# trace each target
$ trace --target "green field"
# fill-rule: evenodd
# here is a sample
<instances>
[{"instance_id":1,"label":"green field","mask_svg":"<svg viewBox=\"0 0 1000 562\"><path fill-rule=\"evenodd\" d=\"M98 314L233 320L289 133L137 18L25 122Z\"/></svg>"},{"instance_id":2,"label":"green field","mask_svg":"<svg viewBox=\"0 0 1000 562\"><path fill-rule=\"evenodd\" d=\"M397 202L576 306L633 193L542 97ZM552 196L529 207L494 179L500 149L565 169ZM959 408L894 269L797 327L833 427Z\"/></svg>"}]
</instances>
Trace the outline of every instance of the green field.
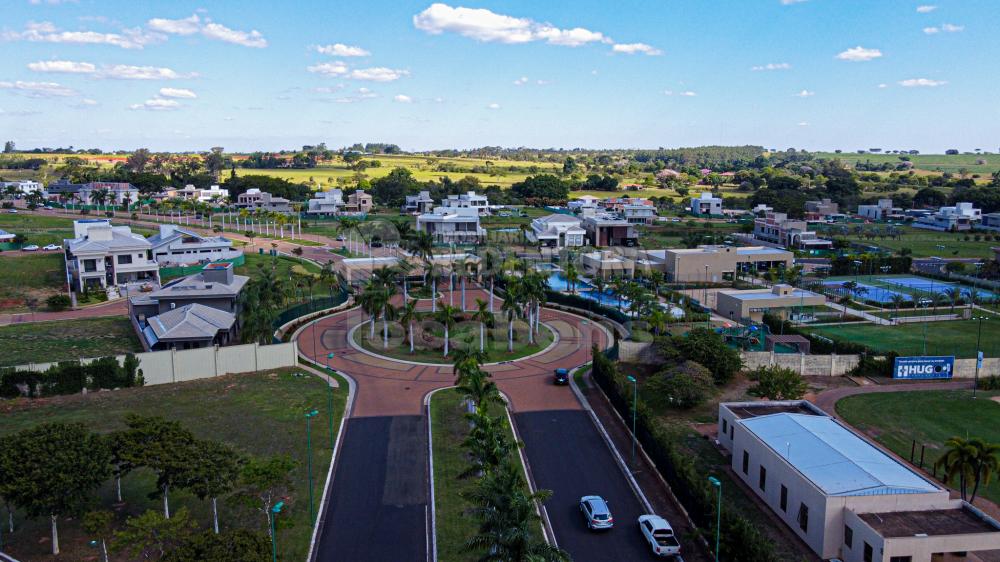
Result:
<instances>
[{"instance_id":1,"label":"green field","mask_svg":"<svg viewBox=\"0 0 1000 562\"><path fill-rule=\"evenodd\" d=\"M464 549L464 542L476 532L476 522L465 513L472 505L461 496L475 489L476 478L459 479L458 475L468 468L468 459L461 445L468 434L469 424L465 417L465 402L460 393L451 388L434 393L430 403L432 428L435 507L438 555L439 560L451 562L472 562L481 558L482 553L469 552ZM491 414L498 415L504 410L496 406ZM513 431L508 434L513 440Z\"/></svg>"},{"instance_id":2,"label":"green field","mask_svg":"<svg viewBox=\"0 0 1000 562\"><path fill-rule=\"evenodd\" d=\"M854 342L861 343L883 353L894 351L904 356L915 355L953 355L960 358L975 357L977 340L979 332L979 322L971 320L953 320L955 321L923 322L890 326L879 326L872 324L862 324L835 326L819 326L803 328L807 333L816 334L842 342ZM986 357L1000 357L1000 338L995 337L1000 321L994 320L983 321L981 349ZM924 353L924 344L926 340L926 353Z\"/></svg>"},{"instance_id":3,"label":"green field","mask_svg":"<svg viewBox=\"0 0 1000 562\"><path fill-rule=\"evenodd\" d=\"M979 437L993 443L1000 443L1000 404L990 399L999 393L993 392L978 392L976 401L971 399L971 390L958 391L914 391L875 393L852 396L840 400L836 405L837 413L847 421L902 457L909 459L912 442L916 441L915 462L919 462L921 445L926 445L924 467L930 473L934 462L943 452L943 442L954 436L966 438ZM1000 501L1000 480L994 477L992 482L980 491L983 496L995 502Z\"/></svg>"},{"instance_id":4,"label":"green field","mask_svg":"<svg viewBox=\"0 0 1000 562\"><path fill-rule=\"evenodd\" d=\"M0 312L24 311L29 309L27 300L35 298L38 308L44 308L45 298L64 291L65 285L64 259L61 252L40 252L35 254L11 257L0 254Z\"/></svg>"},{"instance_id":5,"label":"green field","mask_svg":"<svg viewBox=\"0 0 1000 562\"><path fill-rule=\"evenodd\" d=\"M18 365L32 363L54 362L84 358L93 358L142 351L142 347L128 319L120 317L62 320L57 322L37 322L0 326L0 365Z\"/></svg>"},{"instance_id":6,"label":"green field","mask_svg":"<svg viewBox=\"0 0 1000 562\"><path fill-rule=\"evenodd\" d=\"M993 254L991 248L1000 245L1000 241L983 239L984 235L979 235L981 240L975 241L976 234L942 232L919 229L907 226L899 227L902 232L901 238L896 239L876 237L870 240L866 238L859 237L852 233L847 236L843 236L835 229L827 234L846 238L849 242L854 243L880 247L896 252L904 248L911 249L913 257L930 257L935 256L943 258L992 258ZM875 228L869 225L868 230ZM968 242L963 238L969 237Z\"/></svg>"},{"instance_id":7,"label":"green field","mask_svg":"<svg viewBox=\"0 0 1000 562\"><path fill-rule=\"evenodd\" d=\"M1000 170L1000 154L962 154L954 155L932 154L907 155L885 154L858 154L854 151L846 152L839 154L828 152L813 153L817 158L836 159L853 165L858 162L887 163L897 164L902 162L898 156L905 156L913 162L916 169L928 171L958 173L962 170L966 170L971 174L979 174L987 176L993 172ZM982 159L986 164L977 164Z\"/></svg>"},{"instance_id":8,"label":"green field","mask_svg":"<svg viewBox=\"0 0 1000 562\"><path fill-rule=\"evenodd\" d=\"M0 228L14 234L24 235L26 244L35 244L41 246L52 244L62 245L64 239L73 237L73 218L69 217L31 214L22 211L17 214L10 214L6 212L0 212ZM132 232L147 236L152 235L155 230L139 227L133 227ZM82 215L78 218L101 218L95 215Z\"/></svg>"},{"instance_id":9,"label":"green field","mask_svg":"<svg viewBox=\"0 0 1000 562\"><path fill-rule=\"evenodd\" d=\"M51 398L29 402L9 401L0 404L0 434L12 433L43 422L81 422L97 433L124 428L123 417L130 412L160 416L180 422L199 438L224 442L245 454L260 456L283 454L290 456L299 463L293 474L293 484L280 517L287 525L278 528L279 560L302 560L306 558L311 531L308 509L308 490L305 422L301 414L314 406L321 412L312 425L314 492L319 502L331 457L327 385L315 376L293 376L294 368L266 372L227 376L175 384ZM10 535L4 527L5 552L22 560L50 559L48 542L49 524L47 518L28 520L18 512L15 518L16 532ZM146 496L155 489L155 475L142 468L122 480L124 505L116 509L117 524L121 524L127 516L162 507L161 501ZM235 498L221 497L218 502L221 529L245 527L265 533L265 520L261 514L241 505ZM95 552L85 545L90 538L81 532L75 520L60 521L61 560L96 560ZM202 530L210 528L211 505L182 490L173 490L170 496L171 512L186 506ZM338 430L346 399L347 384L341 380L341 386L333 392L333 432ZM108 507L115 500L110 480L100 491L101 505Z\"/></svg>"}]
</instances>

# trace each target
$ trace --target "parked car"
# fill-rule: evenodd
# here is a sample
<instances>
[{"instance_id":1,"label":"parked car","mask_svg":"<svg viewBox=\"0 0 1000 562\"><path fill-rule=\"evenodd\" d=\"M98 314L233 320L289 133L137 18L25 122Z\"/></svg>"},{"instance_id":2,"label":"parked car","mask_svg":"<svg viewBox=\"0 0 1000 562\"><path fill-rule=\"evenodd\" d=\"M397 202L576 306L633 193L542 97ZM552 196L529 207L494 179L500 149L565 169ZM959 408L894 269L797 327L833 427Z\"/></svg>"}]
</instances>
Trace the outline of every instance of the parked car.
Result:
<instances>
[{"instance_id":1,"label":"parked car","mask_svg":"<svg viewBox=\"0 0 1000 562\"><path fill-rule=\"evenodd\" d=\"M647 514L639 517L638 522L639 528L643 536L649 544L654 554L661 556L676 556L680 554L681 547L670 524L662 517L652 514Z\"/></svg>"},{"instance_id":2,"label":"parked car","mask_svg":"<svg viewBox=\"0 0 1000 562\"><path fill-rule=\"evenodd\" d=\"M18 212L18 210L16 209L10 209L9 208L8 213L13 214L17 214Z\"/></svg>"},{"instance_id":3,"label":"parked car","mask_svg":"<svg viewBox=\"0 0 1000 562\"><path fill-rule=\"evenodd\" d=\"M346 240L346 237L343 235L338 235L336 238L337 241L341 241L342 242Z\"/></svg>"},{"instance_id":4,"label":"parked car","mask_svg":"<svg viewBox=\"0 0 1000 562\"><path fill-rule=\"evenodd\" d=\"M613 519L607 502L601 496L583 496L580 501L580 509L590 530L604 530L613 528Z\"/></svg>"},{"instance_id":5,"label":"parked car","mask_svg":"<svg viewBox=\"0 0 1000 562\"><path fill-rule=\"evenodd\" d=\"M556 385L569 385L569 377L568 370L563 368L555 369L553 383Z\"/></svg>"},{"instance_id":6,"label":"parked car","mask_svg":"<svg viewBox=\"0 0 1000 562\"><path fill-rule=\"evenodd\" d=\"M39 246L32 244L33 245L28 245L21 248L22 251L32 252L33 251L37 251L39 250Z\"/></svg>"},{"instance_id":7,"label":"parked car","mask_svg":"<svg viewBox=\"0 0 1000 562\"><path fill-rule=\"evenodd\" d=\"M42 249L46 251L53 251L60 250L63 248L59 245L53 244L49 244L45 246Z\"/></svg>"}]
</instances>

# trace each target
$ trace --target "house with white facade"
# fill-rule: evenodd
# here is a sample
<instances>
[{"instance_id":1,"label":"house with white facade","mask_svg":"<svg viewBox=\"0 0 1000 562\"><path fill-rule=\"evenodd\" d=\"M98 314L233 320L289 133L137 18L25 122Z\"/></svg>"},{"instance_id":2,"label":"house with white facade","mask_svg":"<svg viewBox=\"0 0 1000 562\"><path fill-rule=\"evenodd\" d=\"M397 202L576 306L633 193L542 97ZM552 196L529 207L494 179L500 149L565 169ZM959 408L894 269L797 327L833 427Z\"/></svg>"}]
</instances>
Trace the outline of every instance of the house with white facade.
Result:
<instances>
[{"instance_id":1,"label":"house with white facade","mask_svg":"<svg viewBox=\"0 0 1000 562\"><path fill-rule=\"evenodd\" d=\"M42 183L30 180L20 180L22 181L0 182L0 191L5 191L9 188L15 188L22 197L34 193L44 194L44 187Z\"/></svg>"},{"instance_id":2,"label":"house with white facade","mask_svg":"<svg viewBox=\"0 0 1000 562\"><path fill-rule=\"evenodd\" d=\"M421 191L416 195L409 195L405 196L405 202L400 210L405 213L415 214L428 213L432 211L434 207L434 202L430 195L430 191Z\"/></svg>"},{"instance_id":3,"label":"house with white facade","mask_svg":"<svg viewBox=\"0 0 1000 562\"><path fill-rule=\"evenodd\" d=\"M655 222L657 218L656 208L651 204L627 204L622 207L621 214L625 220L632 224L651 224Z\"/></svg>"},{"instance_id":4,"label":"house with white facade","mask_svg":"<svg viewBox=\"0 0 1000 562\"><path fill-rule=\"evenodd\" d=\"M229 191L217 185L212 185L207 189L202 189L188 183L184 188L171 190L166 191L169 197L176 197L206 203L217 201L221 201L229 197Z\"/></svg>"},{"instance_id":5,"label":"house with white facade","mask_svg":"<svg viewBox=\"0 0 1000 562\"><path fill-rule=\"evenodd\" d=\"M161 266L174 265L188 265L220 260L237 258L242 253L239 249L234 249L232 241L222 236L205 236L193 231L174 224L160 224L158 233L147 239L152 248L152 256Z\"/></svg>"},{"instance_id":6,"label":"house with white facade","mask_svg":"<svg viewBox=\"0 0 1000 562\"><path fill-rule=\"evenodd\" d=\"M338 189L333 189L326 191L321 191L314 194L312 198L308 201L307 214L332 216L338 214L343 208L345 204L342 190Z\"/></svg>"},{"instance_id":7,"label":"house with white facade","mask_svg":"<svg viewBox=\"0 0 1000 562\"><path fill-rule=\"evenodd\" d=\"M480 225L480 210L474 206L440 206L434 208L432 212L417 215L416 230L430 233L435 241L445 243L477 243L485 236L486 232Z\"/></svg>"},{"instance_id":8,"label":"house with white facade","mask_svg":"<svg viewBox=\"0 0 1000 562\"><path fill-rule=\"evenodd\" d=\"M709 192L702 192L699 197L692 198L690 201L691 214L695 216L723 216L722 199L714 196Z\"/></svg>"},{"instance_id":9,"label":"house with white facade","mask_svg":"<svg viewBox=\"0 0 1000 562\"><path fill-rule=\"evenodd\" d=\"M991 213L982 215L982 221L979 228L993 231L1000 232L1000 213Z\"/></svg>"},{"instance_id":10,"label":"house with white facade","mask_svg":"<svg viewBox=\"0 0 1000 562\"><path fill-rule=\"evenodd\" d=\"M891 215L901 210L893 208L893 202L891 198L884 198L878 200L876 205L859 205L857 213L858 216L866 219L876 221L881 220L885 220Z\"/></svg>"},{"instance_id":11,"label":"house with white facade","mask_svg":"<svg viewBox=\"0 0 1000 562\"><path fill-rule=\"evenodd\" d=\"M567 208L575 213L581 213L586 209L593 210L597 210L600 198L589 195L584 195L577 198L572 199L567 203Z\"/></svg>"},{"instance_id":12,"label":"house with white facade","mask_svg":"<svg viewBox=\"0 0 1000 562\"><path fill-rule=\"evenodd\" d=\"M56 182L50 183L46 191L49 199L76 205L127 205L135 203L139 200L139 189L128 182L92 182L84 184L74 184L62 178ZM99 193L103 193L107 196L103 201L99 201Z\"/></svg>"},{"instance_id":13,"label":"house with white facade","mask_svg":"<svg viewBox=\"0 0 1000 562\"><path fill-rule=\"evenodd\" d=\"M464 194L454 195L450 195L441 202L441 207L452 209L463 208L475 208L480 216L486 216L490 214L489 202L487 196L478 195L475 191L470 191Z\"/></svg>"},{"instance_id":14,"label":"house with white facade","mask_svg":"<svg viewBox=\"0 0 1000 562\"><path fill-rule=\"evenodd\" d=\"M832 241L820 238L815 232L809 231L807 223L802 220L790 219L786 213L768 212L762 217L756 217L754 223L753 238L759 241L775 244L781 247L792 249L813 250L826 250L832 248Z\"/></svg>"},{"instance_id":15,"label":"house with white facade","mask_svg":"<svg viewBox=\"0 0 1000 562\"><path fill-rule=\"evenodd\" d=\"M148 240L139 234L132 233L129 226L112 226L108 219L86 219L74 221L74 238L64 240L67 276L76 291L83 291L85 287L102 288L138 282L159 283L159 265L152 255L152 246Z\"/></svg>"},{"instance_id":16,"label":"house with white facade","mask_svg":"<svg viewBox=\"0 0 1000 562\"><path fill-rule=\"evenodd\" d=\"M940 231L962 231L969 230L982 219L981 209L974 208L971 202L960 202L953 206L942 207L935 213L921 217L914 221L912 227Z\"/></svg>"},{"instance_id":17,"label":"house with white facade","mask_svg":"<svg viewBox=\"0 0 1000 562\"><path fill-rule=\"evenodd\" d=\"M553 214L545 217L540 217L532 220L529 237L542 246L559 248L584 246L586 239L586 232L581 226L582 220L573 216L562 214Z\"/></svg>"},{"instance_id":18,"label":"house with white facade","mask_svg":"<svg viewBox=\"0 0 1000 562\"><path fill-rule=\"evenodd\" d=\"M279 213L288 213L292 212L289 200L285 198L274 196L257 188L252 188L237 196L235 207L252 211L263 211Z\"/></svg>"}]
</instances>

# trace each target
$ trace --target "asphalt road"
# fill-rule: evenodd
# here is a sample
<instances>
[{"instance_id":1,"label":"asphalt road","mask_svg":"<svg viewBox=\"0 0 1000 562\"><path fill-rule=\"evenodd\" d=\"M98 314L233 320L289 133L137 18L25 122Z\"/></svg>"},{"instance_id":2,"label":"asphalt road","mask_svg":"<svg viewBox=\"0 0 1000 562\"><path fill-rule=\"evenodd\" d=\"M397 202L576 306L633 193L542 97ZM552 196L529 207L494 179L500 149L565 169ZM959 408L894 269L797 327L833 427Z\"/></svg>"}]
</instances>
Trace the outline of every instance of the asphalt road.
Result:
<instances>
[{"instance_id":1,"label":"asphalt road","mask_svg":"<svg viewBox=\"0 0 1000 562\"><path fill-rule=\"evenodd\" d=\"M354 418L348 419L321 530L316 559L320 561L400 561L425 562L427 558L426 521L428 499L426 418L422 416L397 416Z\"/></svg>"},{"instance_id":2,"label":"asphalt road","mask_svg":"<svg viewBox=\"0 0 1000 562\"><path fill-rule=\"evenodd\" d=\"M569 553L575 562L606 562L656 559L641 535L637 525L637 517L644 513L642 506L587 412L580 410L558 410L514 414L515 420L535 482L539 488L551 490L554 494L545 504L558 545ZM599 495L608 501L615 525L611 531L592 532L588 530L578 507L580 496Z\"/></svg>"}]
</instances>

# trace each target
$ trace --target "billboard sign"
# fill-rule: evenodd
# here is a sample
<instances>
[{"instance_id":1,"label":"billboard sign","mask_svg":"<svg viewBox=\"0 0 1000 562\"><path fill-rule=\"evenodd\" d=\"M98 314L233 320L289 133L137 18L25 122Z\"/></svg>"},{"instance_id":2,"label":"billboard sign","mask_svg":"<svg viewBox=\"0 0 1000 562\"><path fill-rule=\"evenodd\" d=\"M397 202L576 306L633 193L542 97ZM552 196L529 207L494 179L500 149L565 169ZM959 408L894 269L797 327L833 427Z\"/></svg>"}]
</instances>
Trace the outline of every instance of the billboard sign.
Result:
<instances>
[{"instance_id":1,"label":"billboard sign","mask_svg":"<svg viewBox=\"0 0 1000 562\"><path fill-rule=\"evenodd\" d=\"M953 377L954 356L919 356L915 357L897 357L894 362L893 373L893 379L949 379Z\"/></svg>"}]
</instances>

